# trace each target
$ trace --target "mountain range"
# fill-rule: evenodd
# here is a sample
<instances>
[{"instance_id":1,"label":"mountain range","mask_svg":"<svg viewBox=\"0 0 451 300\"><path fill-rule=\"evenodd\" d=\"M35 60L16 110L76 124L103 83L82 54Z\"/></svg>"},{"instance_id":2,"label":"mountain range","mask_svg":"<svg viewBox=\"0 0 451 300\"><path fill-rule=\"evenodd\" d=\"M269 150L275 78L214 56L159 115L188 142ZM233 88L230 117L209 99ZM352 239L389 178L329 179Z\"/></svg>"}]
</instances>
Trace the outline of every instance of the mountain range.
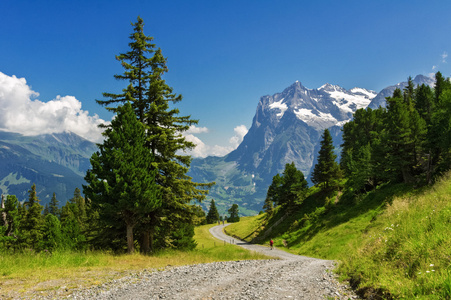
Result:
<instances>
[{"instance_id":1,"label":"mountain range","mask_svg":"<svg viewBox=\"0 0 451 300\"><path fill-rule=\"evenodd\" d=\"M403 88L408 84L404 82L386 88L378 93L361 88L355 88L348 90L336 85L326 84L316 89L308 89L297 81L280 93L264 96L260 98L251 127L238 148L224 157L194 158L188 174L196 182L217 182L210 190L209 199L214 199L219 213L224 215L233 203L239 204L240 215L252 215L261 210L267 189L275 174L283 172L286 163L294 162L297 168L301 170L308 179L316 160L316 156L319 150L319 142L324 129L329 128L338 154L340 153L341 137L341 126L352 119L353 113L360 108L385 106L385 97L391 96L395 88ZM84 183L84 175L90 166L89 159L97 149L96 145L70 132L32 136L24 136L14 133L0 131L0 194L15 194L22 201L27 199L31 184L36 183L38 195L42 204L48 203L54 191L62 204L72 197L76 187L81 188ZM418 74L413 81L415 85L422 84L434 85L434 80ZM202 205L207 211L210 201L206 200Z\"/></svg>"},{"instance_id":2,"label":"mountain range","mask_svg":"<svg viewBox=\"0 0 451 300\"><path fill-rule=\"evenodd\" d=\"M97 150L97 145L73 133L67 132L34 136L24 136L17 133L0 132L0 193L16 195L20 201L28 200L28 191L35 182L38 196L42 204L48 203L54 192L62 205L73 196L75 188L82 188L85 174L90 165L89 157Z\"/></svg>"}]
</instances>

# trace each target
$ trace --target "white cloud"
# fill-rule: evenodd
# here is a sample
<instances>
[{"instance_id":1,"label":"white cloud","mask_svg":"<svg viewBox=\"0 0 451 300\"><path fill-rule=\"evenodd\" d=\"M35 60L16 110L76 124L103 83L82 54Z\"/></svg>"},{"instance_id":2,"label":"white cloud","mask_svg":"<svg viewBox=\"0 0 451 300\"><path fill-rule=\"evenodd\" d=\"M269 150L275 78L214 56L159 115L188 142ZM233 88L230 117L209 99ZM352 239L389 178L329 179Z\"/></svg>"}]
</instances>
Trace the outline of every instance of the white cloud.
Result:
<instances>
[{"instance_id":1,"label":"white cloud","mask_svg":"<svg viewBox=\"0 0 451 300\"><path fill-rule=\"evenodd\" d=\"M448 62L446 60L448 56L448 54L445 50L441 56L442 58L442 62L444 63Z\"/></svg>"},{"instance_id":2,"label":"white cloud","mask_svg":"<svg viewBox=\"0 0 451 300\"><path fill-rule=\"evenodd\" d=\"M201 133L207 133L209 132L208 128L204 127L199 127L191 126L189 130L183 134L186 139L187 140L197 145L193 150L186 152L194 157L201 157L203 158L209 156L224 156L237 148L242 141L248 130L245 125L240 125L234 128L235 135L229 139L230 145L226 146L214 145L213 146L205 144L202 140L194 135Z\"/></svg>"},{"instance_id":3,"label":"white cloud","mask_svg":"<svg viewBox=\"0 0 451 300\"><path fill-rule=\"evenodd\" d=\"M10 76L0 72L0 130L20 133L24 135L33 135L71 131L91 141L98 142L102 140L101 133L103 129L97 128L99 124L106 123L104 120L100 119L98 115L90 116L88 112L81 109L82 103L73 96L66 96L62 97L58 95L55 99L47 102L42 102L34 98L38 97L40 94L32 90L27 84L25 78L18 78L14 75Z\"/></svg>"},{"instance_id":4,"label":"white cloud","mask_svg":"<svg viewBox=\"0 0 451 300\"><path fill-rule=\"evenodd\" d=\"M229 141L233 148L234 149L236 149L242 141L245 135L247 134L248 130L246 126L244 125L240 125L234 128L235 134Z\"/></svg>"},{"instance_id":5,"label":"white cloud","mask_svg":"<svg viewBox=\"0 0 451 300\"><path fill-rule=\"evenodd\" d=\"M195 125L191 125L189 129L185 132L188 134L194 134L203 133L207 133L209 132L208 128L204 127L196 127Z\"/></svg>"}]
</instances>

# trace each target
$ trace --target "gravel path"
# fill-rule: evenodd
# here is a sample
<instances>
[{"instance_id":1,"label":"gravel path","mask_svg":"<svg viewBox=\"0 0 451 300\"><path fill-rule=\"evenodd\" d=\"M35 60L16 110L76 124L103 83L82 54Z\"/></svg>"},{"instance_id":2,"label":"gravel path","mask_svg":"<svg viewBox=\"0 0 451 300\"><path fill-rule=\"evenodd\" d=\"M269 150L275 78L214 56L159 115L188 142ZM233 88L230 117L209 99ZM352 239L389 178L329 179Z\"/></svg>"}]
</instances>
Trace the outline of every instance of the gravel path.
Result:
<instances>
[{"instance_id":1,"label":"gravel path","mask_svg":"<svg viewBox=\"0 0 451 300\"><path fill-rule=\"evenodd\" d=\"M331 271L334 267L334 262L295 255L277 249L271 250L267 247L249 244L232 238L223 233L223 225L213 227L210 231L216 238L234 243L252 251L258 251L278 259L265 260L221 262L171 268L164 271L154 272L146 271L111 282L98 287L76 291L67 298L71 299L306 299L310 300L319 299L358 299L347 286L339 283Z\"/></svg>"}]
</instances>

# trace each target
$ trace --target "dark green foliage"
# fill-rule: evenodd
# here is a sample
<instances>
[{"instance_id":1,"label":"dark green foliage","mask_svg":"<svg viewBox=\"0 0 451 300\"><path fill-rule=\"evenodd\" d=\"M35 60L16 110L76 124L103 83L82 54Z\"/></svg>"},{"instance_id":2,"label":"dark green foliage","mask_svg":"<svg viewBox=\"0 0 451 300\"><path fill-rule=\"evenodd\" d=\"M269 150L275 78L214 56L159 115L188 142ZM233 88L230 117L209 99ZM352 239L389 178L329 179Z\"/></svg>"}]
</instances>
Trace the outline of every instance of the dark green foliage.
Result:
<instances>
[{"instance_id":1,"label":"dark green foliage","mask_svg":"<svg viewBox=\"0 0 451 300\"><path fill-rule=\"evenodd\" d=\"M438 175L449 169L451 165L451 126L450 122L451 112L451 83L438 72L436 76L436 85L434 90L427 86L422 85L415 88L411 79L409 78L407 87L403 91L396 89L391 97L387 97L387 108L360 110L356 111L353 120L344 125L343 132L342 158L340 163L347 179L347 187L356 192L371 190L381 183L388 182L396 183L400 182L418 184L425 182L430 183L433 177Z\"/></svg>"},{"instance_id":2,"label":"dark green foliage","mask_svg":"<svg viewBox=\"0 0 451 300\"><path fill-rule=\"evenodd\" d=\"M274 202L272 198L271 197L270 193L271 185L269 189L268 187L268 191L267 196L264 202L263 209L266 214L267 212L267 216L269 217L273 214L274 210ZM260 214L263 212L261 211L259 214Z\"/></svg>"},{"instance_id":3,"label":"dark green foliage","mask_svg":"<svg viewBox=\"0 0 451 300\"><path fill-rule=\"evenodd\" d=\"M193 238L194 234L194 224L184 223L177 226L176 225L176 230L173 232L171 236L172 240L172 246L178 249L187 250L192 250L196 248L197 244Z\"/></svg>"},{"instance_id":4,"label":"dark green foliage","mask_svg":"<svg viewBox=\"0 0 451 300\"><path fill-rule=\"evenodd\" d=\"M64 239L63 234L61 228L61 224L58 218L50 213L46 215L44 224L43 229L43 239L39 248L51 251L58 249L64 249Z\"/></svg>"},{"instance_id":5,"label":"dark green foliage","mask_svg":"<svg viewBox=\"0 0 451 300\"><path fill-rule=\"evenodd\" d=\"M267 194L265 201L264 208L266 212L271 213L272 213L273 208L275 203L276 206L277 205L281 204L280 200L281 192L281 187L283 183L283 177L282 177L278 174L276 174L273 178L272 182L268 189Z\"/></svg>"},{"instance_id":6,"label":"dark green foliage","mask_svg":"<svg viewBox=\"0 0 451 300\"><path fill-rule=\"evenodd\" d=\"M286 164L285 167L282 178L283 179L278 193L279 197L278 205L286 205L289 207L291 207L303 200L305 197L306 192L308 188L308 184L304 177L303 173L299 170L296 169L294 162L290 164Z\"/></svg>"},{"instance_id":7,"label":"dark green foliage","mask_svg":"<svg viewBox=\"0 0 451 300\"><path fill-rule=\"evenodd\" d=\"M268 189L267 196L265 200L264 209L269 215L272 214L274 205L279 205L284 206L290 209L294 208L297 205L301 204L305 196L308 189L308 184L304 177L303 173L299 170L296 169L294 162L287 164L281 177L278 173L273 177L273 181Z\"/></svg>"},{"instance_id":8,"label":"dark green foliage","mask_svg":"<svg viewBox=\"0 0 451 300\"><path fill-rule=\"evenodd\" d=\"M231 223L238 222L240 221L239 212L239 208L237 204L233 204L228 210L229 215L230 215L227 219L228 222Z\"/></svg>"},{"instance_id":9,"label":"dark green foliage","mask_svg":"<svg viewBox=\"0 0 451 300\"><path fill-rule=\"evenodd\" d=\"M21 230L22 244L23 247L28 247L32 249L39 249L38 245L42 239L43 235L42 228L43 222L43 218L42 214L43 206L39 204L39 200L36 194L36 186L34 183L29 191L29 200L23 205L26 207L25 216L20 226Z\"/></svg>"},{"instance_id":10,"label":"dark green foliage","mask_svg":"<svg viewBox=\"0 0 451 300\"><path fill-rule=\"evenodd\" d=\"M0 215L4 222L2 225L0 221L0 245L7 249L11 248L16 250L17 246L17 242L20 236L20 225L21 217L19 209L20 204L16 196L12 195L8 195L4 203L4 208L0 210Z\"/></svg>"},{"instance_id":11,"label":"dark green foliage","mask_svg":"<svg viewBox=\"0 0 451 300\"><path fill-rule=\"evenodd\" d=\"M339 166L336 161L337 155L334 154L334 148L332 138L328 129L325 129L322 136L321 145L319 152L317 164L316 164L312 173L312 182L318 185L320 185L326 189L331 188L335 188L338 186L338 182L341 178L341 171Z\"/></svg>"},{"instance_id":12,"label":"dark green foliage","mask_svg":"<svg viewBox=\"0 0 451 300\"><path fill-rule=\"evenodd\" d=\"M144 126L146 134L146 147L154 157L154 161L148 172L157 171L155 179L160 188L162 201L162 205L154 211L149 212L140 226L139 231L142 239L141 244L143 252L148 252L153 248L153 244L156 233L160 232L159 240L166 240L160 236L165 232L177 231L177 227L186 222L191 223L193 219L193 212L190 208L192 199L200 201L204 199L210 184L193 183L190 177L186 175L191 162L191 156L184 155L184 151L192 149L195 145L184 138L182 134L193 124L197 124L197 120L193 120L188 116L179 116L179 110L172 105L182 100L181 95L176 95L173 90L163 79L163 75L167 72L166 59L162 54L161 50L150 42L154 39L145 35L143 31L144 22L139 16L137 22L133 24L133 32L130 36L129 51L116 57L124 68L124 75L114 75L116 79L125 80L128 84L121 94L104 93L105 100L97 100L98 103L107 106L111 110L118 109L114 105L128 101L131 103L137 117Z\"/></svg>"},{"instance_id":13,"label":"dark green foliage","mask_svg":"<svg viewBox=\"0 0 451 300\"><path fill-rule=\"evenodd\" d=\"M134 252L133 228L143 220L146 215L156 210L161 204L159 189L155 182L156 170L152 171L153 156L145 146L146 139L143 125L137 120L130 103L116 109L118 113L104 133L105 139L103 143L99 145L99 151L93 154L91 159L92 169L88 171L85 179L89 185L85 187L85 192L99 210L101 221L107 225L111 225L117 222L125 223L127 230L126 234L129 254ZM84 207L84 203L79 203L83 198L73 201L78 207Z\"/></svg>"},{"instance_id":14,"label":"dark green foliage","mask_svg":"<svg viewBox=\"0 0 451 300\"><path fill-rule=\"evenodd\" d=\"M50 201L49 206L49 213L57 217L60 217L59 201L57 200L56 195L54 192L53 195Z\"/></svg>"},{"instance_id":15,"label":"dark green foliage","mask_svg":"<svg viewBox=\"0 0 451 300\"><path fill-rule=\"evenodd\" d=\"M207 214L206 219L207 224L213 224L219 221L219 215L214 199L212 199L211 202L209 210Z\"/></svg>"},{"instance_id":16,"label":"dark green foliage","mask_svg":"<svg viewBox=\"0 0 451 300\"><path fill-rule=\"evenodd\" d=\"M83 206L84 202L84 198L82 197L78 188L76 188L74 192L74 197L63 206L61 210L61 231L64 237L63 241L64 245L60 248L78 250L86 248L86 242L87 240L85 234L87 217L86 216L86 208Z\"/></svg>"}]
</instances>

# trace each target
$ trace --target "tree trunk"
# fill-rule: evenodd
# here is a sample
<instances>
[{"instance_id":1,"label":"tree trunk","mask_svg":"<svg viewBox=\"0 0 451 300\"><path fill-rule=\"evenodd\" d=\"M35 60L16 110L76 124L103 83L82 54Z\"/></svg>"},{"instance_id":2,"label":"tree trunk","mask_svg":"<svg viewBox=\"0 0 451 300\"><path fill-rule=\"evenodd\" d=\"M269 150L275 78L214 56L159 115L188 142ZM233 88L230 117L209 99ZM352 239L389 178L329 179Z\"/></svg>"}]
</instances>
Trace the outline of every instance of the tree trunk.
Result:
<instances>
[{"instance_id":1,"label":"tree trunk","mask_svg":"<svg viewBox=\"0 0 451 300\"><path fill-rule=\"evenodd\" d=\"M145 230L143 233L142 248L143 253L147 254L148 253L150 252L150 243L149 239L150 233L149 235L149 230Z\"/></svg>"},{"instance_id":2,"label":"tree trunk","mask_svg":"<svg viewBox=\"0 0 451 300\"><path fill-rule=\"evenodd\" d=\"M150 242L149 246L151 247L149 248L150 252L154 252L154 233L153 226L149 231Z\"/></svg>"},{"instance_id":3,"label":"tree trunk","mask_svg":"<svg viewBox=\"0 0 451 300\"><path fill-rule=\"evenodd\" d=\"M127 240L127 250L128 254L133 254L134 252L134 247L133 232L133 228L134 226L130 224L126 224Z\"/></svg>"}]
</instances>

